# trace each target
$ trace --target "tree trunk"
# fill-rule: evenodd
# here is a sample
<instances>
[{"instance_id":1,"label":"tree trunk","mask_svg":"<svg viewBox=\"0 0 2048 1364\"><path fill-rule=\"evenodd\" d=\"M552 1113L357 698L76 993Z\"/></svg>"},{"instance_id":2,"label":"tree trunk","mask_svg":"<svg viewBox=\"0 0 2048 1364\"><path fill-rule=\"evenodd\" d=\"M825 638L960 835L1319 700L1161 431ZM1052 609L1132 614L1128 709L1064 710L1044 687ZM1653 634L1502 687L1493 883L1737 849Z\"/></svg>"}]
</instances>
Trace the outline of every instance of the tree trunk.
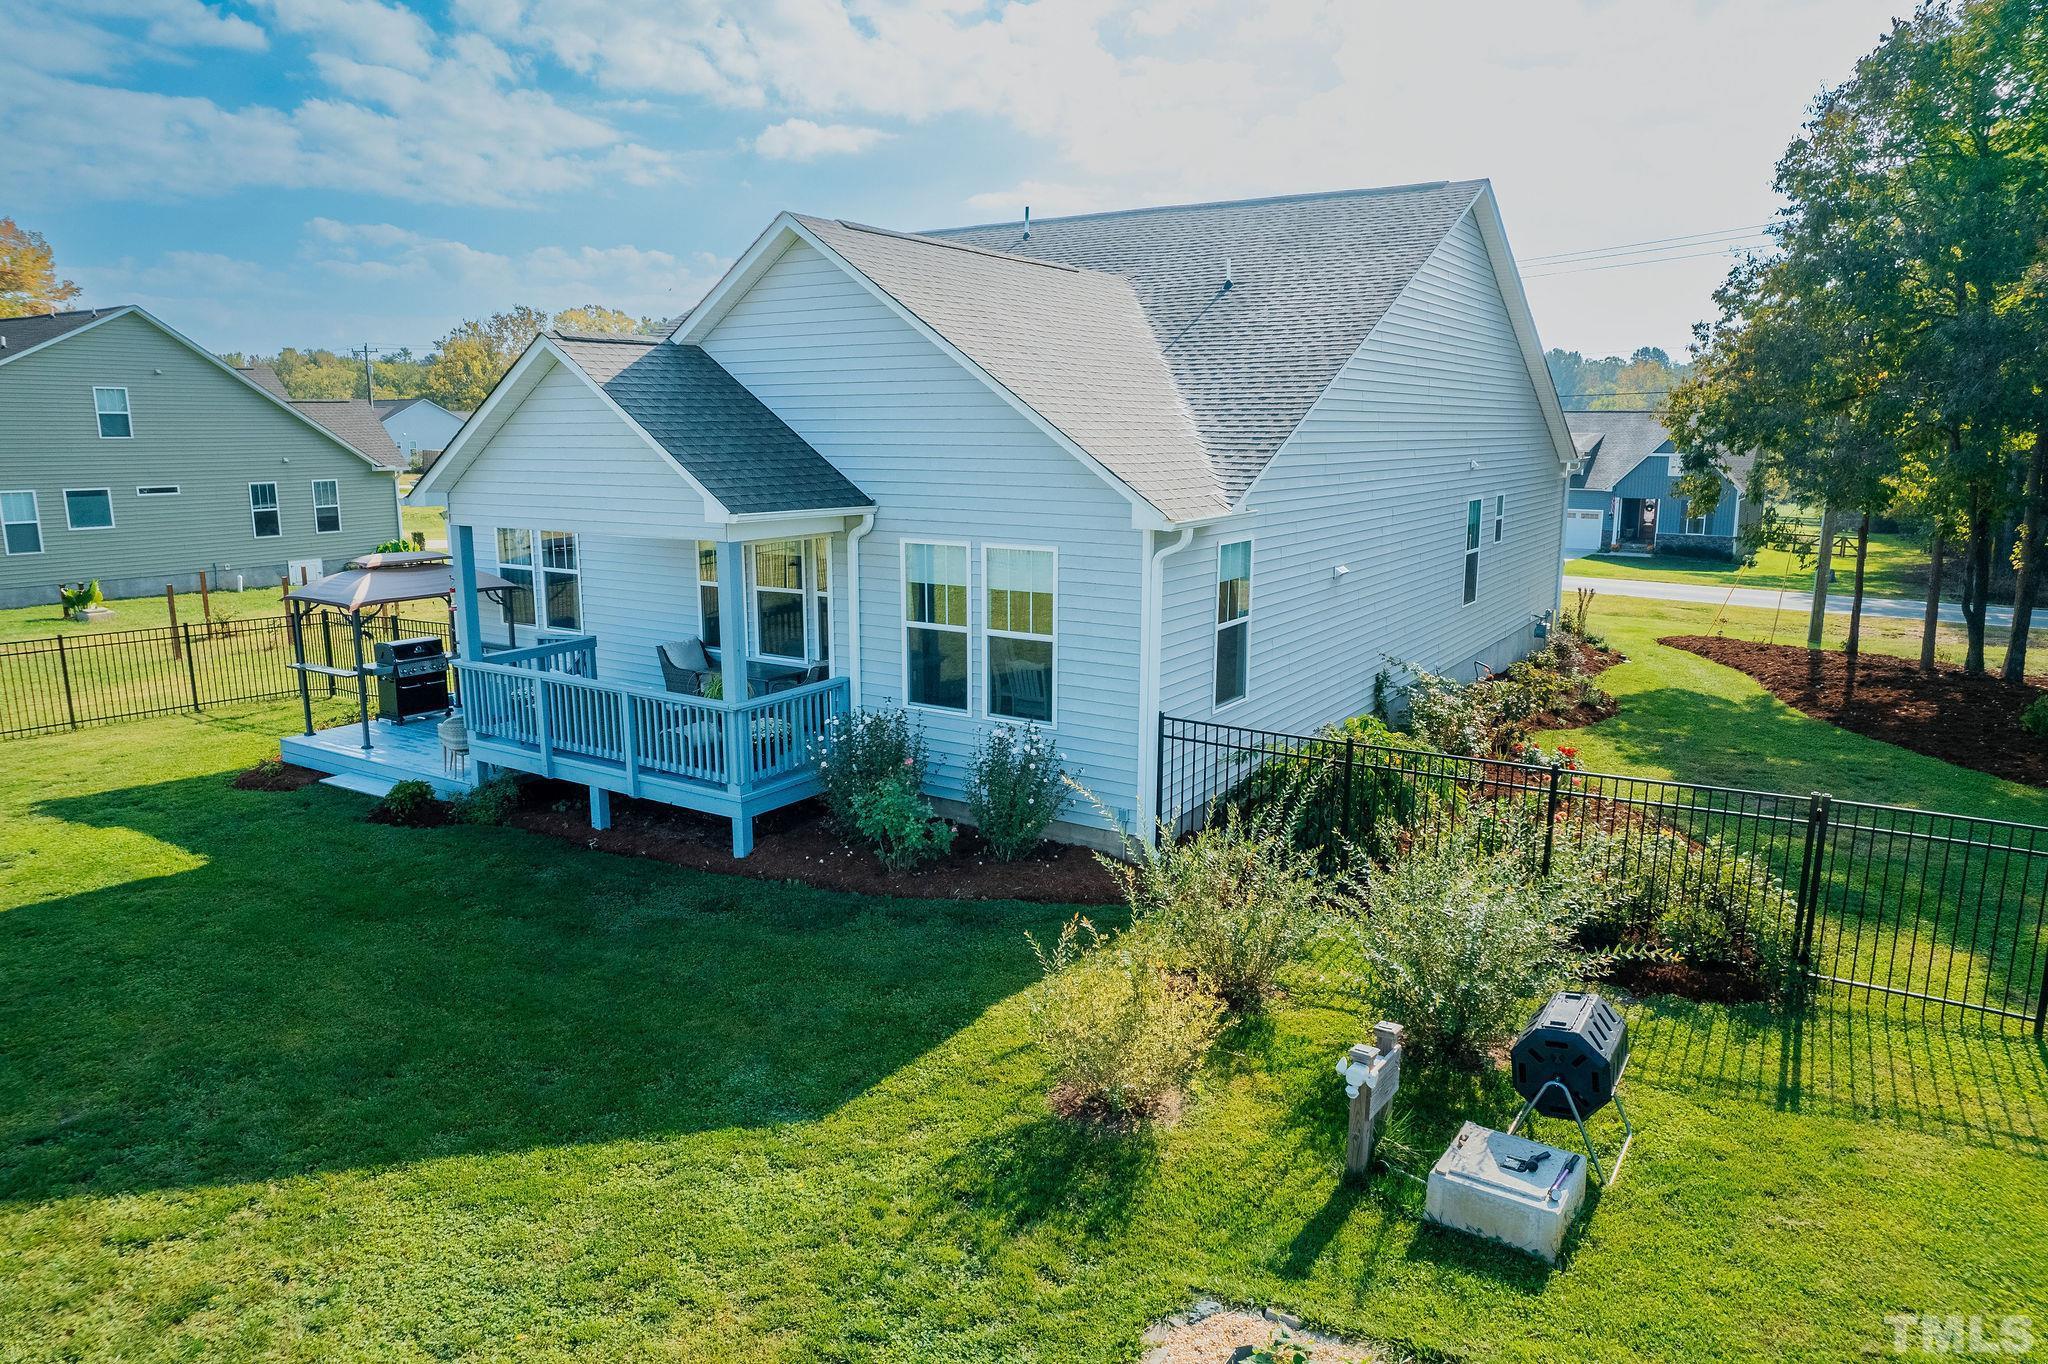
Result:
<instances>
[{"instance_id":1,"label":"tree trunk","mask_svg":"<svg viewBox=\"0 0 2048 1364\"><path fill-rule=\"evenodd\" d=\"M1865 576L1871 517L1869 511L1864 511L1859 521L1852 600L1845 650L1845 677L1843 709L1847 710L1853 705L1860 643L1860 629L1865 590Z\"/></svg>"},{"instance_id":2,"label":"tree trunk","mask_svg":"<svg viewBox=\"0 0 2048 1364\"><path fill-rule=\"evenodd\" d=\"M1962 606L1967 636L1965 670L1968 675L1981 676L1985 674L1985 632L1993 537L1990 512L1983 492L1980 488L1972 493L1965 561L1965 573Z\"/></svg>"},{"instance_id":3,"label":"tree trunk","mask_svg":"<svg viewBox=\"0 0 2048 1364\"><path fill-rule=\"evenodd\" d=\"M2005 681L2019 685L2025 678L2034 598L2038 590L2042 539L2048 528L2048 508L2044 508L2044 483L2048 483L2048 426L2036 433L2035 447L2028 466L2024 508L2021 524L2020 557L2015 584L2012 623L2002 674Z\"/></svg>"},{"instance_id":4,"label":"tree trunk","mask_svg":"<svg viewBox=\"0 0 2048 1364\"><path fill-rule=\"evenodd\" d=\"M1924 615L1919 668L1922 673L1932 675L1935 670L1935 659L1938 631L1944 561L1945 535L1937 521L1930 553L1930 574Z\"/></svg>"},{"instance_id":5,"label":"tree trunk","mask_svg":"<svg viewBox=\"0 0 2048 1364\"><path fill-rule=\"evenodd\" d=\"M1834 508L1824 508L1817 547L1815 579L1809 625L1808 648L1818 650L1822 645L1829 580L1831 573L1831 556L1836 523Z\"/></svg>"}]
</instances>

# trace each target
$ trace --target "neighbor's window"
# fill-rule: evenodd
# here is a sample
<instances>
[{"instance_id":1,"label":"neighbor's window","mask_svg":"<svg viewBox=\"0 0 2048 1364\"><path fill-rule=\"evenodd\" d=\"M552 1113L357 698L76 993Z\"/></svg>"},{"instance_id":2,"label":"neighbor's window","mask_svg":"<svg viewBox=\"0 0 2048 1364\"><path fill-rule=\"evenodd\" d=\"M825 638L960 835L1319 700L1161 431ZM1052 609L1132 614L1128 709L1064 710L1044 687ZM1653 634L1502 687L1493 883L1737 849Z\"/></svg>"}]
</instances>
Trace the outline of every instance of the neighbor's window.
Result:
<instances>
[{"instance_id":1,"label":"neighbor's window","mask_svg":"<svg viewBox=\"0 0 2048 1364\"><path fill-rule=\"evenodd\" d=\"M1218 563L1213 704L1219 708L1243 699L1248 691L1249 630L1252 542L1242 540L1220 546Z\"/></svg>"},{"instance_id":2,"label":"neighbor's window","mask_svg":"<svg viewBox=\"0 0 2048 1364\"><path fill-rule=\"evenodd\" d=\"M1496 495L1494 513L1493 534L1492 538L1495 543L1499 543L1503 540L1504 530L1505 500L1504 495Z\"/></svg>"},{"instance_id":3,"label":"neighbor's window","mask_svg":"<svg viewBox=\"0 0 2048 1364\"><path fill-rule=\"evenodd\" d=\"M987 611L985 624L989 714L1051 724L1054 716L1054 685L1056 558L1054 550L992 547L984 549L984 574Z\"/></svg>"},{"instance_id":4,"label":"neighbor's window","mask_svg":"<svg viewBox=\"0 0 2048 1364\"><path fill-rule=\"evenodd\" d=\"M93 393L99 433L102 438L128 438L133 435L128 394L126 387L94 387Z\"/></svg>"},{"instance_id":5,"label":"neighbor's window","mask_svg":"<svg viewBox=\"0 0 2048 1364\"><path fill-rule=\"evenodd\" d=\"M72 530L91 530L113 528L115 524L110 490L105 488L92 489L66 489L64 495L68 528Z\"/></svg>"},{"instance_id":6,"label":"neighbor's window","mask_svg":"<svg viewBox=\"0 0 2048 1364\"><path fill-rule=\"evenodd\" d=\"M1476 600L1482 520L1482 503L1480 499L1472 499L1468 503L1465 543L1463 590L1463 603L1470 604Z\"/></svg>"},{"instance_id":7,"label":"neighbor's window","mask_svg":"<svg viewBox=\"0 0 2048 1364\"><path fill-rule=\"evenodd\" d=\"M256 538L273 538L282 535L277 486L273 481L249 484L249 490L253 532Z\"/></svg>"},{"instance_id":8,"label":"neighbor's window","mask_svg":"<svg viewBox=\"0 0 2048 1364\"><path fill-rule=\"evenodd\" d=\"M546 620L550 629L580 630L580 574L576 536L573 532L542 530L539 534Z\"/></svg>"},{"instance_id":9,"label":"neighbor's window","mask_svg":"<svg viewBox=\"0 0 2048 1364\"><path fill-rule=\"evenodd\" d=\"M805 612L805 544L800 539L763 542L753 547L753 618L756 652L762 656L801 661L807 658Z\"/></svg>"},{"instance_id":10,"label":"neighbor's window","mask_svg":"<svg viewBox=\"0 0 2048 1364\"><path fill-rule=\"evenodd\" d=\"M338 532L341 528L341 510L337 480L321 479L312 482L314 517L316 533Z\"/></svg>"},{"instance_id":11,"label":"neighbor's window","mask_svg":"<svg viewBox=\"0 0 2048 1364\"><path fill-rule=\"evenodd\" d=\"M906 694L912 704L964 711L968 708L968 551L964 544L904 543L903 552Z\"/></svg>"},{"instance_id":12,"label":"neighbor's window","mask_svg":"<svg viewBox=\"0 0 2048 1364\"><path fill-rule=\"evenodd\" d=\"M9 555L25 555L40 554L43 549L40 532L37 498L33 491L0 492L0 547Z\"/></svg>"},{"instance_id":13,"label":"neighbor's window","mask_svg":"<svg viewBox=\"0 0 2048 1364\"><path fill-rule=\"evenodd\" d=\"M1703 535L1709 532L1709 517L1688 515L1685 519L1684 525L1686 534ZM1691 511L1688 503L1687 511Z\"/></svg>"},{"instance_id":14,"label":"neighbor's window","mask_svg":"<svg viewBox=\"0 0 2048 1364\"><path fill-rule=\"evenodd\" d=\"M146 485L137 487L135 491L138 497L150 497L175 496L179 494L181 488L177 485Z\"/></svg>"},{"instance_id":15,"label":"neighbor's window","mask_svg":"<svg viewBox=\"0 0 2048 1364\"><path fill-rule=\"evenodd\" d=\"M505 592L502 609L507 626L532 625L536 622L533 571L533 537L531 531L517 528L498 528L497 533L498 574L514 586Z\"/></svg>"},{"instance_id":16,"label":"neighbor's window","mask_svg":"<svg viewBox=\"0 0 2048 1364\"><path fill-rule=\"evenodd\" d=\"M720 638L718 579L718 556L716 542L700 542L698 544L698 588L701 624L700 631L702 643L709 648L719 647Z\"/></svg>"}]
</instances>

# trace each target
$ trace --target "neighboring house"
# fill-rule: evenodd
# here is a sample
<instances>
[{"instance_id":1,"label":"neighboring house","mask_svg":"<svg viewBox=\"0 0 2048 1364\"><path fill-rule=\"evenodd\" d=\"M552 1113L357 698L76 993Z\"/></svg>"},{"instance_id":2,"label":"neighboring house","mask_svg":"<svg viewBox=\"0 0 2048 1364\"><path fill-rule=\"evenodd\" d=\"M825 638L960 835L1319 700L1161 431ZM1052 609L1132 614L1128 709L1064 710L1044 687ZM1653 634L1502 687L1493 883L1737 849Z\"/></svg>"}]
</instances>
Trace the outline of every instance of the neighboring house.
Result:
<instances>
[{"instance_id":1,"label":"neighboring house","mask_svg":"<svg viewBox=\"0 0 2048 1364\"><path fill-rule=\"evenodd\" d=\"M314 575L399 534L395 471L350 447L330 431L138 307L122 307L0 320L0 607L54 603L58 584L97 579L108 597L193 589L202 570L218 585L275 583L294 568Z\"/></svg>"},{"instance_id":2,"label":"neighboring house","mask_svg":"<svg viewBox=\"0 0 2048 1364\"><path fill-rule=\"evenodd\" d=\"M1754 460L1748 456L1722 460L1721 496L1711 516L1695 516L1675 485L1683 472L1681 455L1655 412L1626 410L1566 413L1581 468L1570 478L1564 550L1568 557L1608 550L1646 553L1665 552L1734 558L1739 554L1739 533L1755 524L1761 513L1742 493Z\"/></svg>"},{"instance_id":3,"label":"neighboring house","mask_svg":"<svg viewBox=\"0 0 2048 1364\"><path fill-rule=\"evenodd\" d=\"M259 364L238 369L239 373L266 391L290 403L293 408L315 421L381 466L402 471L406 466L406 458L383 425L376 405L362 398L294 400L273 367Z\"/></svg>"},{"instance_id":4,"label":"neighboring house","mask_svg":"<svg viewBox=\"0 0 2048 1364\"><path fill-rule=\"evenodd\" d=\"M462 668L473 750L481 761L588 782L599 822L614 790L734 816L736 851L751 846L751 815L815 790L805 745L825 715L844 706L910 706L929 741L932 794L957 813L977 745L994 724L1041 723L1107 815L1076 799L1056 834L1100 844L1112 825L1151 830L1161 714L1303 733L1366 709L1389 657L1465 676L1525 654L1558 596L1564 480L1573 452L1488 184L1478 181L1134 211L917 234L782 214L667 339L543 336L526 351L412 495L447 507L459 576L480 565L527 585L505 608L458 600L468 660L489 640L531 645L551 631L591 635ZM712 645L724 701L666 693L658 645L698 639ZM539 677L578 650L596 682ZM769 693L775 670L831 679Z\"/></svg>"},{"instance_id":5,"label":"neighboring house","mask_svg":"<svg viewBox=\"0 0 2048 1364\"><path fill-rule=\"evenodd\" d=\"M378 399L375 404L379 420L410 468L423 468L445 449L470 413L450 411L428 398Z\"/></svg>"}]
</instances>

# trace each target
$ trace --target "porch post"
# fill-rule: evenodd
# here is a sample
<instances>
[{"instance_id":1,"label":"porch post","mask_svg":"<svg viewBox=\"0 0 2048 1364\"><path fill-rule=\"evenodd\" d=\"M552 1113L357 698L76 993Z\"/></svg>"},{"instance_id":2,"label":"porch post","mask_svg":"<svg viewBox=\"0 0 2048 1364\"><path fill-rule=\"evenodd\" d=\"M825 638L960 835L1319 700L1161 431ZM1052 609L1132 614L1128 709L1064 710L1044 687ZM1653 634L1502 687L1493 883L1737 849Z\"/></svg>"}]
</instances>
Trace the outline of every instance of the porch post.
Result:
<instances>
[{"instance_id":1,"label":"porch post","mask_svg":"<svg viewBox=\"0 0 2048 1364\"><path fill-rule=\"evenodd\" d=\"M454 524L450 529L450 540L454 561L457 610L458 650L460 657L469 662L482 662L484 655L482 641L472 526Z\"/></svg>"},{"instance_id":2,"label":"porch post","mask_svg":"<svg viewBox=\"0 0 2048 1364\"><path fill-rule=\"evenodd\" d=\"M744 543L725 539L717 544L720 629L720 663L725 722L727 791L737 808L750 782L750 744L744 704L748 699L747 661L750 650L749 627L744 601ZM752 850L752 818L736 810L732 816L733 856L744 859Z\"/></svg>"}]
</instances>

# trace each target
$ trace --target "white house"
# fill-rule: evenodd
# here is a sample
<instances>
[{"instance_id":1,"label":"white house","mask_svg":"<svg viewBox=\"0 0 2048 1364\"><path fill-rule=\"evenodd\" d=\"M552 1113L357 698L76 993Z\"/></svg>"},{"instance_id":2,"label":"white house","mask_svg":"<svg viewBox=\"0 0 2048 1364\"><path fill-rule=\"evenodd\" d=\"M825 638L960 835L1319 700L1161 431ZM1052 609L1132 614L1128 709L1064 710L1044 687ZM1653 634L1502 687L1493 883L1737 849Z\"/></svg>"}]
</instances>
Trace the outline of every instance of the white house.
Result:
<instances>
[{"instance_id":1,"label":"white house","mask_svg":"<svg viewBox=\"0 0 2048 1364\"><path fill-rule=\"evenodd\" d=\"M423 456L430 457L444 451L470 413L452 411L427 398L376 399L374 406L381 424L410 466L420 464Z\"/></svg>"},{"instance_id":2,"label":"white house","mask_svg":"<svg viewBox=\"0 0 2048 1364\"><path fill-rule=\"evenodd\" d=\"M411 495L447 507L459 579L484 566L530 587L501 608L459 592L464 704L480 761L586 781L599 822L617 790L734 816L736 852L750 847L751 816L816 789L802 741L837 708L909 705L932 747L934 797L958 801L975 745L992 724L1046 723L1074 772L1123 826L1150 829L1161 714L1299 732L1363 711L1388 656L1463 675L1520 657L1557 599L1566 473L1575 458L1487 181L1471 181L1151 209L913 234L790 214L779 216L670 336L656 340L543 335L524 354ZM665 689L659 645L713 644L722 697ZM1076 803L1056 833L1100 842L1105 819Z\"/></svg>"}]
</instances>

